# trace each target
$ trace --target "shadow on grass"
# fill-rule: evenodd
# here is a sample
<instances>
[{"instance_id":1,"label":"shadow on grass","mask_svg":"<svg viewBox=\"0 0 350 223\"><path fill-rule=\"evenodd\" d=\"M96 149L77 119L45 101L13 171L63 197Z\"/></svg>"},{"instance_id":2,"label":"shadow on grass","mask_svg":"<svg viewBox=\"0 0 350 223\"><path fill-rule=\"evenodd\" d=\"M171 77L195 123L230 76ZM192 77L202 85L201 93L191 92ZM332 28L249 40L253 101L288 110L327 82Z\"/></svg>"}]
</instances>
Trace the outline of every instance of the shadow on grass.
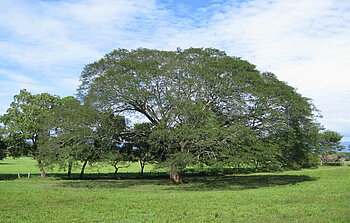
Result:
<instances>
[{"instance_id":1,"label":"shadow on grass","mask_svg":"<svg viewBox=\"0 0 350 223\"><path fill-rule=\"evenodd\" d=\"M318 179L305 175L245 175L243 176L228 176L206 177L199 177L191 179L190 177L188 180L189 184L194 186L185 187L182 189L191 191L202 190L224 190L222 189L234 190L257 189L257 188L278 186L287 185L294 185L298 183L309 181L314 181Z\"/></svg>"},{"instance_id":2,"label":"shadow on grass","mask_svg":"<svg viewBox=\"0 0 350 223\"><path fill-rule=\"evenodd\" d=\"M13 165L13 163L8 163L0 162L0 166L3 165Z\"/></svg>"},{"instance_id":3,"label":"shadow on grass","mask_svg":"<svg viewBox=\"0 0 350 223\"><path fill-rule=\"evenodd\" d=\"M47 173L48 177L49 178L42 178L39 173L32 173L29 175L29 179L54 180L101 180L105 179L105 180L128 179L141 179L140 174L135 172L136 173L118 173L117 178L115 178L114 173L85 173L82 179L80 176L81 175L77 173L73 173L70 178L68 177L66 173ZM152 179L167 178L168 174L165 172L155 172L151 174L149 173L145 173L143 179ZM0 172L0 180L14 180L18 179L18 174L1 174ZM28 179L28 173L20 173L20 179Z\"/></svg>"},{"instance_id":4,"label":"shadow on grass","mask_svg":"<svg viewBox=\"0 0 350 223\"><path fill-rule=\"evenodd\" d=\"M285 185L293 185L298 183L317 180L318 179L305 175L279 175L275 174L257 175L222 175L215 173L218 175L208 175L208 173L200 173L194 174L188 173L183 176L184 185L169 185L168 173L160 172L155 174L145 174L144 178L141 179L139 173L118 173L118 179L114 178L112 173L104 173L96 174L90 173L84 175L84 178L80 179L78 174L73 174L71 178L67 178L67 174L61 173L49 174L50 178L46 179L41 178L39 174L32 174L29 179L26 174L21 175L21 180L29 180L31 179L40 180L66 180L64 181L58 181L56 186L60 187L71 188L94 189L117 189L141 186L162 186L163 190L197 191L224 190L238 190L255 189L265 187L269 187ZM13 180L18 179L18 174L0 174L0 180Z\"/></svg>"},{"instance_id":5,"label":"shadow on grass","mask_svg":"<svg viewBox=\"0 0 350 223\"><path fill-rule=\"evenodd\" d=\"M185 184L179 185L170 185L168 179L155 179L111 180L97 180L75 181L67 181L59 182L58 187L90 189L116 189L127 188L137 186L161 186L163 190L192 191L228 190L237 190L235 191L250 189L256 189L266 187L271 187L281 185L292 185L303 182L310 181L315 181L316 179L309 176L303 175L250 175L246 176L216 176L194 177L185 177L184 180Z\"/></svg>"},{"instance_id":6,"label":"shadow on grass","mask_svg":"<svg viewBox=\"0 0 350 223\"><path fill-rule=\"evenodd\" d=\"M263 168L258 169L246 168L207 168L202 170L198 170L191 168L188 169L182 174L187 177L217 176L224 176L230 174L247 174L259 172L265 172L278 171L273 169L267 170ZM53 173L47 172L47 174L51 179L72 180L91 180L112 179L116 179L113 173L85 173L83 178L80 178L80 173L72 173L71 177L69 178L66 173ZM144 175L142 179L153 179L168 178L169 176L167 172L161 171L153 170L148 172L144 172ZM118 179L140 179L140 173L136 172L119 172L118 175ZM0 174L0 180L13 180L18 179L18 174ZM40 174L38 173L31 173L30 176L31 179L41 179ZM22 173L19 173L21 178L27 178L28 173ZM13 163L2 163L5 165L10 165Z\"/></svg>"}]
</instances>

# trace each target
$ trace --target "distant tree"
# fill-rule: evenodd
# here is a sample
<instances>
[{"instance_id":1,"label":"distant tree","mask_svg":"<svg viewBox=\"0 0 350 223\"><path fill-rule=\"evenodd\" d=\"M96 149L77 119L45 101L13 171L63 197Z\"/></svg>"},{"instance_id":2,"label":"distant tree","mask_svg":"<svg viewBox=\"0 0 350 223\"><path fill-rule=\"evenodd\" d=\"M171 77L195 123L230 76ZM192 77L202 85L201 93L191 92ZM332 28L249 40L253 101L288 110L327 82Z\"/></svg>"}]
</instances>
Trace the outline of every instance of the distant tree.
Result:
<instances>
[{"instance_id":1,"label":"distant tree","mask_svg":"<svg viewBox=\"0 0 350 223\"><path fill-rule=\"evenodd\" d=\"M338 155L334 153L335 154L324 154L320 156L321 160L322 163L335 162L338 160Z\"/></svg>"},{"instance_id":2,"label":"distant tree","mask_svg":"<svg viewBox=\"0 0 350 223\"><path fill-rule=\"evenodd\" d=\"M318 146L316 147L316 151L320 156L321 162L327 162L328 160L329 155L334 154L346 148L345 146L341 145L341 140L343 136L337 132L329 130L327 130L320 133L319 136Z\"/></svg>"},{"instance_id":3,"label":"distant tree","mask_svg":"<svg viewBox=\"0 0 350 223\"><path fill-rule=\"evenodd\" d=\"M0 121L4 124L3 131L5 141L8 147L9 153L15 156L26 155L32 156L33 158L37 160L40 172L42 177L46 177L46 175L42 161L39 156L39 152L38 145L39 141L43 139L43 135L40 127L47 117L49 113L49 111L60 104L60 98L56 96L53 96L47 93L44 93L33 95L29 92L25 90L21 90L19 94L14 96L14 102L11 103L10 107L5 114L1 116Z\"/></svg>"},{"instance_id":4,"label":"distant tree","mask_svg":"<svg viewBox=\"0 0 350 223\"><path fill-rule=\"evenodd\" d=\"M345 158L346 160L350 160L350 153L348 152L337 152L338 157Z\"/></svg>"},{"instance_id":5,"label":"distant tree","mask_svg":"<svg viewBox=\"0 0 350 223\"><path fill-rule=\"evenodd\" d=\"M132 160L138 161L140 165L140 176L143 177L144 173L145 164L154 162L156 159L155 151L152 148L148 140L151 133L152 132L151 127L152 127L151 123L142 123L140 124L135 124L131 130L129 132L128 136L126 140L129 141L128 147L132 147L130 149L132 157Z\"/></svg>"},{"instance_id":6,"label":"distant tree","mask_svg":"<svg viewBox=\"0 0 350 223\"><path fill-rule=\"evenodd\" d=\"M110 150L106 155L105 161L114 167L114 178L119 178L117 177L118 171L122 168L126 168L130 166L130 162L131 158L129 153L126 152L128 151L123 150L122 146L121 148L115 148L115 150Z\"/></svg>"}]
</instances>

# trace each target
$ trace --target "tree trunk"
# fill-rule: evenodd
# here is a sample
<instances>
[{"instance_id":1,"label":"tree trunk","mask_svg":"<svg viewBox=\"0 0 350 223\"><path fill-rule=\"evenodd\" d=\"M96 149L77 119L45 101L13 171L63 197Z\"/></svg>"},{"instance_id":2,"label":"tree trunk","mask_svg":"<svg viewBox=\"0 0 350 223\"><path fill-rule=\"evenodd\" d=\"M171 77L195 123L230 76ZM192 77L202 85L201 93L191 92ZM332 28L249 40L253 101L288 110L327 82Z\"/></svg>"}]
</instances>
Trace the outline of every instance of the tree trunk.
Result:
<instances>
[{"instance_id":1,"label":"tree trunk","mask_svg":"<svg viewBox=\"0 0 350 223\"><path fill-rule=\"evenodd\" d=\"M36 161L38 162L39 170L42 178L43 177L44 178L48 176L46 174L42 163L41 160Z\"/></svg>"},{"instance_id":2,"label":"tree trunk","mask_svg":"<svg viewBox=\"0 0 350 223\"><path fill-rule=\"evenodd\" d=\"M68 165L68 173L67 171L68 178L71 178L72 166L72 162L69 162Z\"/></svg>"},{"instance_id":3,"label":"tree trunk","mask_svg":"<svg viewBox=\"0 0 350 223\"><path fill-rule=\"evenodd\" d=\"M144 175L144 172L145 162L141 160L139 160L140 166L140 175L142 179Z\"/></svg>"},{"instance_id":4,"label":"tree trunk","mask_svg":"<svg viewBox=\"0 0 350 223\"><path fill-rule=\"evenodd\" d=\"M184 152L184 149L187 143L188 142L186 142L182 140L179 142L180 150L182 152Z\"/></svg>"},{"instance_id":5,"label":"tree trunk","mask_svg":"<svg viewBox=\"0 0 350 223\"><path fill-rule=\"evenodd\" d=\"M88 160L86 160L83 165L81 170L80 177L81 178L83 178L85 168L88 162Z\"/></svg>"},{"instance_id":6,"label":"tree trunk","mask_svg":"<svg viewBox=\"0 0 350 223\"><path fill-rule=\"evenodd\" d=\"M119 169L115 164L114 166L115 170L114 174L114 178L117 179L117 174Z\"/></svg>"},{"instance_id":7,"label":"tree trunk","mask_svg":"<svg viewBox=\"0 0 350 223\"><path fill-rule=\"evenodd\" d=\"M180 172L171 172L169 173L170 179L170 183L173 184L183 184L183 183L180 177Z\"/></svg>"}]
</instances>

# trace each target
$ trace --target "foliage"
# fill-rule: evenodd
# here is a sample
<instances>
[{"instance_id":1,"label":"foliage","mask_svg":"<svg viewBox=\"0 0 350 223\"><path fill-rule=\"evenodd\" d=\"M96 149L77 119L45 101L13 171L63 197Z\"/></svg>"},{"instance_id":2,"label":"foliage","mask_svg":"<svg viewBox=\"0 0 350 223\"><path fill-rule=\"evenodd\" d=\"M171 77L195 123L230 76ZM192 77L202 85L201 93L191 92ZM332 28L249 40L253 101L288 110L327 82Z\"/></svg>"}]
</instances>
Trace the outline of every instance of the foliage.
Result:
<instances>
[{"instance_id":1,"label":"foliage","mask_svg":"<svg viewBox=\"0 0 350 223\"><path fill-rule=\"evenodd\" d=\"M118 49L113 51L97 62L87 65L83 71L81 77L82 84L79 90L79 95L86 102L102 110L108 109L128 115L135 113L143 115L153 127L151 132L147 137L148 143L156 150L157 158L161 161L167 161L176 153L190 154L200 162L207 163L219 162L252 163L265 166L274 165L288 167L311 167L313 159L310 155L317 142L317 136L320 126L315 122L314 115L315 109L308 98L302 97L295 89L280 81L271 73L261 73L250 63L239 58L227 56L225 52L215 49L190 48L185 50L169 51L143 49L131 50Z\"/></svg>"},{"instance_id":2,"label":"foliage","mask_svg":"<svg viewBox=\"0 0 350 223\"><path fill-rule=\"evenodd\" d=\"M40 137L40 126L44 121L48 114L50 109L60 104L60 100L58 97L45 93L34 95L25 90L21 90L19 94L14 96L14 100L11 104L5 115L1 116L1 121L4 125L3 132L6 138L10 153L17 154L25 153L34 157L38 156L37 144Z\"/></svg>"},{"instance_id":3,"label":"foliage","mask_svg":"<svg viewBox=\"0 0 350 223\"><path fill-rule=\"evenodd\" d=\"M129 142L126 146L130 148L131 152L131 158L132 160L136 160L139 162L140 166L140 175L143 176L144 172L145 165L150 163L154 163L157 159L156 152L151 146L148 140L148 138L152 131L152 125L149 123L144 123L138 124L136 123L131 130L128 135L128 136L124 138Z\"/></svg>"},{"instance_id":4,"label":"foliage","mask_svg":"<svg viewBox=\"0 0 350 223\"><path fill-rule=\"evenodd\" d=\"M165 161L166 162L161 163L160 167L166 168L170 173L180 172L184 171L187 166L195 163L195 158L191 155L193 154L177 152L179 153L172 154L170 158Z\"/></svg>"},{"instance_id":5,"label":"foliage","mask_svg":"<svg viewBox=\"0 0 350 223\"><path fill-rule=\"evenodd\" d=\"M341 139L344 137L338 133L334 131L327 130L320 133L319 134L319 138L318 145L315 152L319 154L322 162L329 162L329 155L334 154L346 148L344 147L346 146L341 145Z\"/></svg>"},{"instance_id":6,"label":"foliage","mask_svg":"<svg viewBox=\"0 0 350 223\"><path fill-rule=\"evenodd\" d=\"M121 143L118 135L125 127L125 122L123 117L115 116L113 114L103 113L86 105L81 105L78 100L71 96L62 99L63 104L53 109L43 126L46 132L48 132L47 137L41 144L40 155L47 165L57 164L62 167L68 167L79 161L86 162L82 170L82 174L87 163L92 163L104 159L116 145Z\"/></svg>"},{"instance_id":7,"label":"foliage","mask_svg":"<svg viewBox=\"0 0 350 223\"><path fill-rule=\"evenodd\" d=\"M246 166L250 168L270 170L286 168L299 169L318 165L316 154L337 148L337 134L327 131L320 133L321 127L315 120L318 111L308 98L303 97L292 87L281 81L272 73L260 73L252 64L239 58L228 56L225 52L215 49L192 48L183 50L170 51L152 50L141 48L129 51L122 49L114 50L98 61L86 66L81 75L81 85L79 89L79 100L71 96L62 99L46 94L33 95L23 90L17 95L9 110L1 119L4 124L4 141L11 156L29 155L36 158L41 166L57 166L68 171L69 177L73 168L82 164L81 176L87 164L106 162L114 166L116 174L120 167L127 165L131 161L139 161L142 175L145 164L158 162L167 167L173 183L181 183L180 174L188 165L199 165L235 167ZM134 120L130 126L125 123L127 119ZM141 114L142 120L135 120Z\"/></svg>"},{"instance_id":8,"label":"foliage","mask_svg":"<svg viewBox=\"0 0 350 223\"><path fill-rule=\"evenodd\" d=\"M345 158L346 160L350 160L350 153L346 152L337 152L338 157Z\"/></svg>"},{"instance_id":9,"label":"foliage","mask_svg":"<svg viewBox=\"0 0 350 223\"><path fill-rule=\"evenodd\" d=\"M317 152L321 153L325 153L338 152L346 148L344 147L346 146L341 145L341 140L343 137L342 135L337 132L329 130L328 130L321 132L319 135L319 147L317 148Z\"/></svg>"},{"instance_id":10,"label":"foliage","mask_svg":"<svg viewBox=\"0 0 350 223\"><path fill-rule=\"evenodd\" d=\"M59 97L44 93L33 95L29 92L25 90L21 90L19 94L14 96L14 102L11 103L10 107L4 115L0 119L4 126L3 129L3 133L5 137L5 141L8 147L9 154L14 156L25 155L31 156L38 160L39 167L42 171L42 175L45 176L45 173L41 164L41 161L39 157L38 143L43 136L41 133L41 127L40 127L47 117L50 110L59 105L60 101Z\"/></svg>"},{"instance_id":11,"label":"foliage","mask_svg":"<svg viewBox=\"0 0 350 223\"><path fill-rule=\"evenodd\" d=\"M130 166L130 161L129 163L130 158L129 157L123 150L119 150L117 153L116 151L109 153L111 154L107 154L106 159L106 160L110 165L114 167L115 171L114 172L114 178L118 177L117 176L117 174L120 168L126 168Z\"/></svg>"}]
</instances>

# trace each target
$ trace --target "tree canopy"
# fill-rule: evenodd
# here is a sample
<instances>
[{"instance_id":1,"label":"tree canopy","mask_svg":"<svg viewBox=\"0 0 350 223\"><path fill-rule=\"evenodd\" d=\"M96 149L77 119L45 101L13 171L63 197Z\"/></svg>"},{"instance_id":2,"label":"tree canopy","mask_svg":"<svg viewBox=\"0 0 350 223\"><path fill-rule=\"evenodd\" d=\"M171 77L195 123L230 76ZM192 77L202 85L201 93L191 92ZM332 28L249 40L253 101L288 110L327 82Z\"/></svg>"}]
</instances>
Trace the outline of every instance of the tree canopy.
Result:
<instances>
[{"instance_id":1,"label":"tree canopy","mask_svg":"<svg viewBox=\"0 0 350 223\"><path fill-rule=\"evenodd\" d=\"M81 104L76 98L70 96L62 99L62 104L51 111L42 127L43 130L48 133L45 139L40 142L40 158L48 165L58 165L62 168L68 168L69 177L74 163L81 162L84 164L80 175L83 176L85 167L89 161L91 163L103 160L107 155L112 156L115 151L118 144L121 144L120 134L125 128L125 122L124 118L110 113L105 113Z\"/></svg>"},{"instance_id":2,"label":"tree canopy","mask_svg":"<svg viewBox=\"0 0 350 223\"><path fill-rule=\"evenodd\" d=\"M343 137L342 135L334 131L328 130L326 130L319 133L318 144L315 150L320 156L321 160L321 162L325 162L326 160L326 156L340 151L346 148L345 146L341 145L341 140Z\"/></svg>"},{"instance_id":3,"label":"tree canopy","mask_svg":"<svg viewBox=\"0 0 350 223\"><path fill-rule=\"evenodd\" d=\"M310 165L310 155L319 127L314 118L315 109L309 99L301 96L294 88L279 80L271 73L262 73L256 70L255 66L240 58L228 56L225 52L215 49L190 48L185 50L167 51L144 49L130 50L116 49L97 62L87 65L83 71L81 77L82 84L79 89L79 95L86 102L101 110L110 109L117 113L123 114L127 116L136 113L142 114L153 126L153 130L149 138L150 144L159 149L159 154L163 160L168 160L176 154L180 153L192 155L199 161L207 162L214 161L228 161L232 155L241 156L249 162L259 162L268 163L273 160L285 166L301 167ZM262 160L253 159L253 154L257 157L266 157Z\"/></svg>"},{"instance_id":4,"label":"tree canopy","mask_svg":"<svg viewBox=\"0 0 350 223\"><path fill-rule=\"evenodd\" d=\"M6 136L5 141L7 145L9 153L14 156L27 155L31 156L37 160L42 176L46 176L44 169L39 158L38 142L42 136L41 127L49 113L49 110L60 104L60 100L59 97L44 93L33 95L29 92L25 90L21 90L19 94L14 96L14 100L5 114L0 119L3 124L3 134Z\"/></svg>"},{"instance_id":5,"label":"tree canopy","mask_svg":"<svg viewBox=\"0 0 350 223\"><path fill-rule=\"evenodd\" d=\"M78 99L70 96L61 99L46 93L34 95L22 89L1 119L2 124L1 133L3 138L0 142L0 159L7 154L12 156L31 155L37 160L41 171L44 176L43 166L55 165L68 170L69 177L74 165L83 164L81 171L83 177L85 165L97 162L109 163L114 167L116 176L119 168L126 166L132 161L139 161L142 175L145 163L158 163L168 169L171 182L175 184L182 184L181 173L188 165L200 165L234 167L248 166L257 170L261 168L270 169L311 167L318 164L318 154L332 151L338 148L342 136L332 131L322 131L322 127L316 120L318 111L308 98L302 96L292 87L280 80L272 73L258 71L254 65L240 58L229 56L223 51L210 48L191 48L183 50L167 51L140 48L135 50L117 49L107 54L101 59L86 66L81 75L81 84L78 90Z\"/></svg>"}]
</instances>

